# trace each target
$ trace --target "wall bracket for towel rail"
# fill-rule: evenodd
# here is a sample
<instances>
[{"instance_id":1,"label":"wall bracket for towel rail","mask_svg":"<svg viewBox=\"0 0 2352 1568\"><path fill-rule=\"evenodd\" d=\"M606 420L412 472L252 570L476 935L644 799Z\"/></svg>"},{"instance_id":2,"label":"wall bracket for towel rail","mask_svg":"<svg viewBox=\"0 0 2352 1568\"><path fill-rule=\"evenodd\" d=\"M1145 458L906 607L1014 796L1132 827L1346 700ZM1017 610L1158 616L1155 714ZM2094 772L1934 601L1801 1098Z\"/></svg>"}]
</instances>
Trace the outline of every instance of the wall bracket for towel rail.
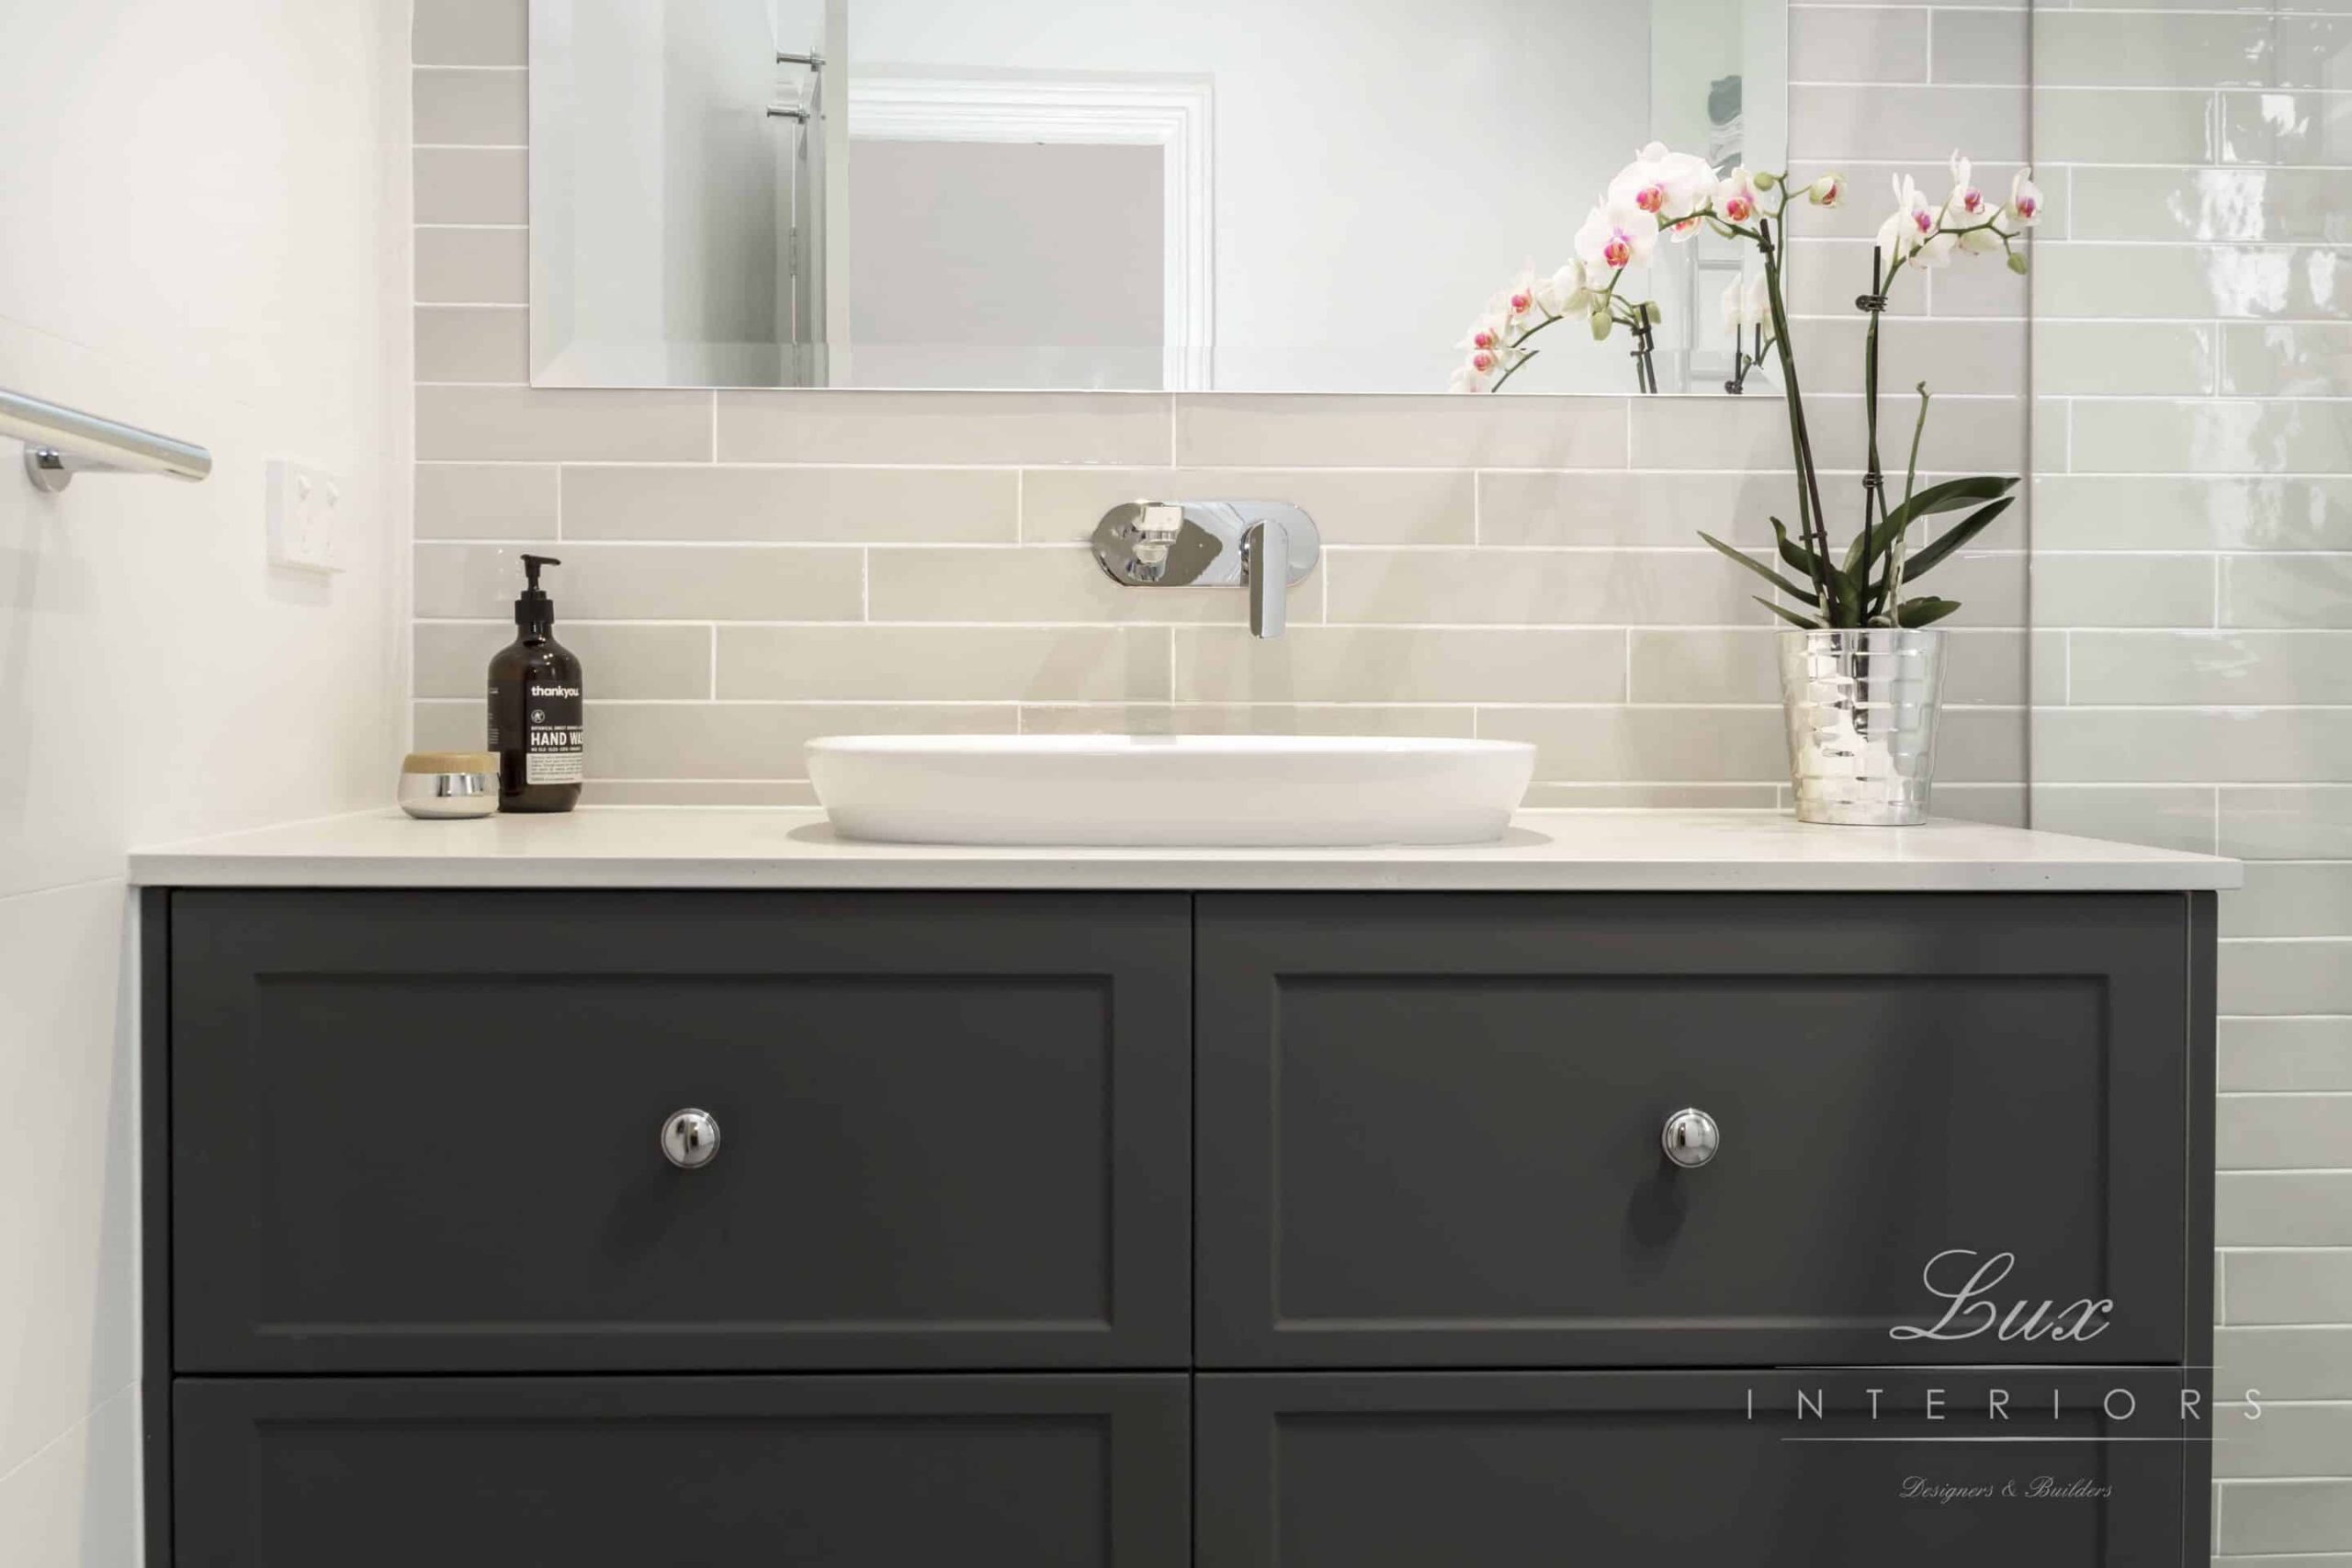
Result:
<instances>
[{"instance_id":1,"label":"wall bracket for towel rail","mask_svg":"<svg viewBox=\"0 0 2352 1568\"><path fill-rule=\"evenodd\" d=\"M205 479L212 469L212 457L206 448L136 427L0 389L0 435L23 441L25 470L35 487L51 494L64 490L77 472L160 473L192 482Z\"/></svg>"}]
</instances>

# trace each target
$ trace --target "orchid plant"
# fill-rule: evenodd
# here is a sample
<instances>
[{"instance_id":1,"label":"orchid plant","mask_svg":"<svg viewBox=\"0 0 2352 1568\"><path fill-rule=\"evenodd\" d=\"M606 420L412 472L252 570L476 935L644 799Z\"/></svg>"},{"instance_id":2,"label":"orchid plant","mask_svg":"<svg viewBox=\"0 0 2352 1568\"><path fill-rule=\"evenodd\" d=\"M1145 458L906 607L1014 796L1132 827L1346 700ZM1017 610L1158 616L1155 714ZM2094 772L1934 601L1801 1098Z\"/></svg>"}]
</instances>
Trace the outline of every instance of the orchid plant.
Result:
<instances>
[{"instance_id":1,"label":"orchid plant","mask_svg":"<svg viewBox=\"0 0 2352 1568\"><path fill-rule=\"evenodd\" d=\"M1774 615L1804 629L1926 626L1957 611L1956 602L1929 596L1905 598L1903 589L1966 545L2013 504L2016 477L1978 476L1917 488L1918 459L1930 397L1922 381L1900 503L1886 505L1878 437L1881 321L1891 288L1904 270L1936 270L1957 255L2003 254L2015 273L2028 270L2021 243L2041 216L2042 199L2027 169L2017 173L2006 203L1994 201L1973 184L1969 160L1952 155L1952 189L1940 204L1930 202L1907 175L1894 180L1895 209L1877 231L1870 291L1856 300L1867 316L1863 397L1867 436L1861 524L1842 553L1832 547L1790 332L1784 245L1790 210L1799 203L1835 208L1846 195L1842 177L1831 173L1798 187L1782 173L1718 170L1702 159L1650 143L1616 176L1576 235L1576 257L1549 276L1527 268L1473 326L1452 386L1459 392L1497 392L1536 355L1530 340L1564 320L1583 319L1597 342L1623 326L1632 332L1641 390L1656 391L1650 338L1662 315L1655 300L1627 299L1627 273L1649 261L1661 236L1684 241L1703 230L1754 244L1762 258L1758 273L1732 280L1721 304L1736 345L1733 391L1768 351L1775 353L1785 392L1797 483L1797 531L1772 517L1779 563L1802 575L1802 582L1707 534L1700 537L1811 612L1758 596ZM1915 553L1908 547L1909 527L1920 519L1967 509L1967 515Z\"/></svg>"}]
</instances>

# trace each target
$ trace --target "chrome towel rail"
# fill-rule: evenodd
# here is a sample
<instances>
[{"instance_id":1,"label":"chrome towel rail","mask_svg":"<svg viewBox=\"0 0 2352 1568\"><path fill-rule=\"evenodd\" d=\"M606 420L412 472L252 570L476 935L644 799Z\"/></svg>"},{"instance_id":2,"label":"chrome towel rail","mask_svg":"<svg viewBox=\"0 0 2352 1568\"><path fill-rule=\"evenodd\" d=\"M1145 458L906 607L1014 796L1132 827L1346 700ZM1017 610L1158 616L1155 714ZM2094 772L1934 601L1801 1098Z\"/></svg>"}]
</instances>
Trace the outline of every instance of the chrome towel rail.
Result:
<instances>
[{"instance_id":1,"label":"chrome towel rail","mask_svg":"<svg viewBox=\"0 0 2352 1568\"><path fill-rule=\"evenodd\" d=\"M24 442L27 476L39 490L52 493L64 490L77 471L100 471L166 474L188 481L200 481L211 472L212 456L202 446L0 389L0 434Z\"/></svg>"}]
</instances>

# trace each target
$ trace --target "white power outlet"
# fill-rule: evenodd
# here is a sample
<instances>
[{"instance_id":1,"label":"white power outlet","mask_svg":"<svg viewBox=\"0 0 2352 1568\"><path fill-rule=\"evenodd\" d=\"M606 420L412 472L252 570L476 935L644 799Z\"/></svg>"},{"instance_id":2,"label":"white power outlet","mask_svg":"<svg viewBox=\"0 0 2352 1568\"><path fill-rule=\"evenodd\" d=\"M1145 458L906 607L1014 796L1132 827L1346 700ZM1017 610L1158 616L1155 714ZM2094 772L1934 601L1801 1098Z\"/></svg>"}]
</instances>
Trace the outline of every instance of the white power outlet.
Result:
<instances>
[{"instance_id":1,"label":"white power outlet","mask_svg":"<svg viewBox=\"0 0 2352 1568\"><path fill-rule=\"evenodd\" d=\"M323 573L339 572L345 510L350 506L350 483L342 477L278 458L267 463L267 513L269 561L274 565Z\"/></svg>"}]
</instances>

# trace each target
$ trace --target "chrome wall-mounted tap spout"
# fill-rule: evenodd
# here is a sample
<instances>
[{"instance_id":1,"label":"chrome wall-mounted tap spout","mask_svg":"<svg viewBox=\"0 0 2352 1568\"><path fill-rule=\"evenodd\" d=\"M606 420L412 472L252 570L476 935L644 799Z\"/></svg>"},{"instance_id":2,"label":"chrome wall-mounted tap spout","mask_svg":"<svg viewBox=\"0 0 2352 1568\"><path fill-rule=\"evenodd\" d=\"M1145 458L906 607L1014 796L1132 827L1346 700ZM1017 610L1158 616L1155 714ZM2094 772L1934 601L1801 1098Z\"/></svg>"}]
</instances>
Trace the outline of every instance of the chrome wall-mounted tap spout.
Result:
<instances>
[{"instance_id":1,"label":"chrome wall-mounted tap spout","mask_svg":"<svg viewBox=\"0 0 2352 1568\"><path fill-rule=\"evenodd\" d=\"M1251 633L1263 639L1280 636L1286 626L1286 590L1310 576L1320 555L1319 531L1304 509L1291 502L1269 501L1134 502L1114 507L1101 519L1091 540L1099 563L1114 581L1129 587L1242 586L1250 590Z\"/></svg>"}]
</instances>

